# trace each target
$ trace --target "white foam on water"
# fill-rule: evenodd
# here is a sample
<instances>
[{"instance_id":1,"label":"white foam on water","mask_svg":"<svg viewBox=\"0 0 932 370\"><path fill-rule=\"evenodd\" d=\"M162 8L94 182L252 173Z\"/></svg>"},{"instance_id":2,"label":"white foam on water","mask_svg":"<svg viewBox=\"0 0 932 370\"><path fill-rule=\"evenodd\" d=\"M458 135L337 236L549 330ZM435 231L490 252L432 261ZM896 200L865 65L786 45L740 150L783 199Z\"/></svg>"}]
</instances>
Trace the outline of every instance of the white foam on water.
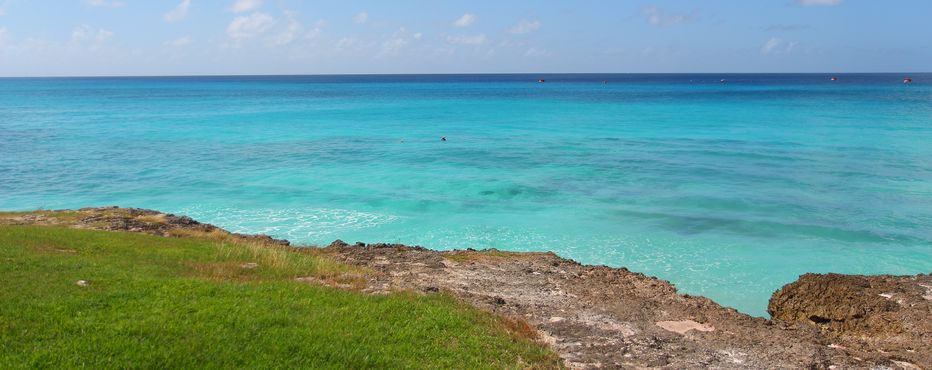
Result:
<instances>
[{"instance_id":1,"label":"white foam on water","mask_svg":"<svg viewBox=\"0 0 932 370\"><path fill-rule=\"evenodd\" d=\"M398 220L397 216L343 209L323 208L290 208L274 209L270 208L258 209L222 208L198 205L181 209L177 213L190 216L200 221L210 223L233 232L252 234L264 234L298 243L304 243L315 240L321 240L330 235L338 235L348 231L359 230L383 225Z\"/></svg>"}]
</instances>

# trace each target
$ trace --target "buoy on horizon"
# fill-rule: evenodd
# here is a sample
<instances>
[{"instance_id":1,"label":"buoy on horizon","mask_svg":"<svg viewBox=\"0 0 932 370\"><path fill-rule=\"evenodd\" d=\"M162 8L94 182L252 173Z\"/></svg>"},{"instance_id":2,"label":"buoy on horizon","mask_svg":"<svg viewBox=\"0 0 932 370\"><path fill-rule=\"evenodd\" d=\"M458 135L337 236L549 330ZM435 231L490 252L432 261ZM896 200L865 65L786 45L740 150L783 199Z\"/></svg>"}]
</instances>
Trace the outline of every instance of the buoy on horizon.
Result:
<instances>
[{"instance_id":1,"label":"buoy on horizon","mask_svg":"<svg viewBox=\"0 0 932 370\"><path fill-rule=\"evenodd\" d=\"M725 84L727 82L726 79L721 79L720 82L721 84Z\"/></svg>"},{"instance_id":2,"label":"buoy on horizon","mask_svg":"<svg viewBox=\"0 0 932 370\"><path fill-rule=\"evenodd\" d=\"M539 78L538 83L544 83L546 82L545 79L540 79Z\"/></svg>"},{"instance_id":3,"label":"buoy on horizon","mask_svg":"<svg viewBox=\"0 0 932 370\"><path fill-rule=\"evenodd\" d=\"M908 77L905 77L903 81L904 84L911 84L913 82L912 78Z\"/></svg>"},{"instance_id":4,"label":"buoy on horizon","mask_svg":"<svg viewBox=\"0 0 932 370\"><path fill-rule=\"evenodd\" d=\"M838 81L838 77L834 76L832 76L831 79L831 81Z\"/></svg>"}]
</instances>

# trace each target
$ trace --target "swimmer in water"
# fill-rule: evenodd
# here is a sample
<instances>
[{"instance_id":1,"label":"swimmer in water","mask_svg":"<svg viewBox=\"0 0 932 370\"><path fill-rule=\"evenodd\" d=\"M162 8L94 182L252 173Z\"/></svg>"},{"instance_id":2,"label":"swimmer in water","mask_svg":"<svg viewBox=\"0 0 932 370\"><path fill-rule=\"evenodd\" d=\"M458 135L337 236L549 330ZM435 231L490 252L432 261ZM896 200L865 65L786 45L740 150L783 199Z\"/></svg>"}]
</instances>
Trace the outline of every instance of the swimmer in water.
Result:
<instances>
[{"instance_id":1,"label":"swimmer in water","mask_svg":"<svg viewBox=\"0 0 932 370\"><path fill-rule=\"evenodd\" d=\"M441 137L441 141L443 142L447 141L446 137L444 136L445 137Z\"/></svg>"}]
</instances>

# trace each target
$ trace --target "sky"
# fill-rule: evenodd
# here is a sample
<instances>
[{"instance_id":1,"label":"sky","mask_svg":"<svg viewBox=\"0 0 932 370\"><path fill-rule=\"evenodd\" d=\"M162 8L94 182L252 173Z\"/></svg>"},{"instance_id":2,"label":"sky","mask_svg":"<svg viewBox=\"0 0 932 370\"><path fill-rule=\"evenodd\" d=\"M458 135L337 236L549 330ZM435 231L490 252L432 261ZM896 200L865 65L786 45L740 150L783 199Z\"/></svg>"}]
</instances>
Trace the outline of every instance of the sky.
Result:
<instances>
[{"instance_id":1,"label":"sky","mask_svg":"<svg viewBox=\"0 0 932 370\"><path fill-rule=\"evenodd\" d=\"M0 76L226 75L253 74L470 73L616 72L620 73L761 72L923 72L932 71L932 0L621 0L449 1L407 0L380 1L280 0L0 0Z\"/></svg>"}]
</instances>

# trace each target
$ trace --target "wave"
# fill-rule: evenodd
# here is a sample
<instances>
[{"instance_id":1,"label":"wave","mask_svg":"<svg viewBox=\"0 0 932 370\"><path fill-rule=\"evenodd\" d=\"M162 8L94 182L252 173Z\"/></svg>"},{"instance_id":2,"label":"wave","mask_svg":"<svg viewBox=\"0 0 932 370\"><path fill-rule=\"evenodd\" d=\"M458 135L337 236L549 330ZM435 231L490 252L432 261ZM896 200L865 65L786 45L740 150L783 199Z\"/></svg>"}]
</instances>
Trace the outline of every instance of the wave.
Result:
<instances>
[{"instance_id":1,"label":"wave","mask_svg":"<svg viewBox=\"0 0 932 370\"><path fill-rule=\"evenodd\" d=\"M397 216L343 209L325 208L267 208L251 209L227 207L212 207L201 205L197 205L180 209L177 213L191 216L196 219L211 223L234 232L256 234L264 234L300 243L312 240L319 240L330 235L337 235L343 232L380 226L398 220Z\"/></svg>"}]
</instances>

